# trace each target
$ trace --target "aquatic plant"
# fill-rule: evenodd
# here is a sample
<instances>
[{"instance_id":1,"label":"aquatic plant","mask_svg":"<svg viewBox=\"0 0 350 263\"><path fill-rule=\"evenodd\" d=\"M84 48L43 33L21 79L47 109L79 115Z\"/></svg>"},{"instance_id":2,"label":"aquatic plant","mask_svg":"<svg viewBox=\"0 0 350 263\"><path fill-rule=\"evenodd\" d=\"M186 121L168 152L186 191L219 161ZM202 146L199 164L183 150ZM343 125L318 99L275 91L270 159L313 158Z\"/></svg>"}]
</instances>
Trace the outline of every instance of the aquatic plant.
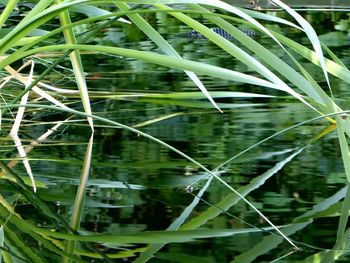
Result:
<instances>
[{"instance_id":1,"label":"aquatic plant","mask_svg":"<svg viewBox=\"0 0 350 263\"><path fill-rule=\"evenodd\" d=\"M350 126L346 111L336 104L328 74L333 75L346 83L350 83L350 71L327 47L323 46L311 25L301 16L279 0L270 0L290 14L294 22L270 15L236 7L220 1L193 0L173 1L169 0L155 1L92 1L88 0L62 1L41 0L36 2L25 12L25 16L12 20L22 2L17 0L6 2L6 6L0 16L0 26L3 36L0 42L0 67L2 71L2 99L1 112L5 130L11 122L11 132L3 141L14 141L18 156L5 164L5 156L0 162L4 184L11 190L9 195L0 193L1 241L2 254L4 262L11 262L18 259L29 262L64 261L89 262L92 258L105 260L132 257L140 253L134 262L147 262L166 244L205 238L224 237L255 232L270 234L253 248L237 256L232 262L251 262L257 257L271 250L286 240L290 249L282 257L292 254L306 244L299 244L289 236L311 224L315 215L328 216L335 211L333 205L339 204L337 211L341 213L335 246L333 250L317 252L309 257L323 257L326 263L345 254L349 247L347 223L350 202L348 188L321 202L312 209L285 226L276 226L248 200L247 195L262 185L308 147L330 132L336 130L347 179L350 183L350 161L347 138L350 134ZM194 199L164 231L144 231L129 233L87 233L80 229L82 213L89 200L85 200L87 188L93 184L89 177L92 159L94 131L102 125L112 129L123 129L152 141L177 154L204 172L199 180L205 182L195 195L191 190L198 182L190 182L185 188ZM297 100L316 114L314 118L305 120L278 132L242 151L211 170L179 149L141 130L141 128L185 113L168 114L134 125L126 125L93 111L90 98L112 98L126 101L136 99L148 103L217 109L219 119L221 112L234 107L246 106L217 102L217 98L232 99L243 97L254 98L272 98L277 90ZM54 212L37 190L47 186L33 175L30 164L30 151L51 136L61 127L73 122L78 123L85 118L91 130L74 202L69 220ZM114 94L88 90L82 54L107 54L118 59L130 58L182 71L187 75L200 92L132 92L125 94ZM303 145L288 151L289 155L245 186L237 189L222 179L221 174L229 163L261 144L287 131L318 120L324 120L326 130ZM186 25L188 30L194 30L218 47L230 59L239 61L248 67L254 74L248 74L228 68L183 58L176 49L143 17L150 14L167 15ZM234 229L210 229L202 228L207 222L225 213L241 199L267 223L266 227L254 227ZM97 41L101 33L116 23L129 23L157 45L157 52L105 44L103 40ZM34 139L26 146L22 144L20 129L25 120L24 111L47 114L53 112L65 118L59 120L43 134ZM59 88L44 83L48 75L69 58L77 89ZM232 82L248 84L259 88L257 92L209 91L200 80L203 75ZM191 212L203 198L206 191L215 179L231 192L215 204L209 203L207 209L190 219ZM256 40L245 34L236 25L243 26L273 40L288 59L288 63ZM271 24L282 25L304 33L310 41L309 48L269 28ZM49 223L50 230L33 223L35 216L27 218L16 211L17 203L31 204ZM300 56L311 62L323 74L326 88L320 86L301 61ZM7 87L12 79L24 84L24 88L8 95ZM28 177L16 173L13 168L23 162ZM235 38L231 41L210 28L220 28ZM38 77L34 75L35 66L40 63L46 66ZM15 62L26 60L18 70L14 69ZM90 243L103 243L103 249L92 247ZM16 111L16 117L12 124L9 111ZM20 73L27 66L32 67L27 75ZM134 248L128 249L130 244L148 244ZM199 22L198 17L213 25L208 27L205 23ZM28 102L33 92L39 96ZM73 12L78 19L71 20ZM96 206L106 205L99 202ZM325 58L324 53L331 58Z\"/></svg>"}]
</instances>

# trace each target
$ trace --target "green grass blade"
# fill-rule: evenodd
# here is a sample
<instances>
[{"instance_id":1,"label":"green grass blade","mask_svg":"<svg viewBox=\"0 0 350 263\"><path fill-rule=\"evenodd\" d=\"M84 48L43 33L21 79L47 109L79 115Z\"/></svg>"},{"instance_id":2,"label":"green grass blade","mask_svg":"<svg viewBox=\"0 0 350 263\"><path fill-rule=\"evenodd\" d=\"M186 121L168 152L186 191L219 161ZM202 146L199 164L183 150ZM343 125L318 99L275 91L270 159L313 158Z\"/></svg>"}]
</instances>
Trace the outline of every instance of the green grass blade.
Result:
<instances>
[{"instance_id":1,"label":"green grass blade","mask_svg":"<svg viewBox=\"0 0 350 263\"><path fill-rule=\"evenodd\" d=\"M296 218L291 225L287 227L282 231L288 235L288 236L304 228L312 223L316 215L321 212L325 211L345 197L347 190L347 186L330 197L322 201L317 204L310 210ZM243 253L237 257L232 262L236 263L245 262L253 262L259 256L264 254L274 248L283 241L273 235L266 237L259 243L250 250Z\"/></svg>"},{"instance_id":2,"label":"green grass blade","mask_svg":"<svg viewBox=\"0 0 350 263\"><path fill-rule=\"evenodd\" d=\"M75 77L80 93L81 100L85 111L87 114L91 114L91 108L89 96L83 68L83 66L79 52L79 50L75 50L70 53L70 57ZM67 44L76 44L76 39L72 28L66 28L63 32ZM68 10L65 10L59 14L60 21L62 26L65 26L71 24L70 16ZM93 126L93 122L92 118L87 117L91 130L94 130ZM62 2L62 0L55 0L58 4Z\"/></svg>"},{"instance_id":3,"label":"green grass blade","mask_svg":"<svg viewBox=\"0 0 350 263\"><path fill-rule=\"evenodd\" d=\"M347 229L347 224L349 216L350 204L350 184L348 183L344 200L343 199L341 210L339 222L337 232L336 242L333 248L334 249L329 250L323 255L321 263L322 262L333 262L337 259L343 254L348 253L344 251L347 251L349 248L349 240L348 235L349 229Z\"/></svg>"},{"instance_id":4,"label":"green grass blade","mask_svg":"<svg viewBox=\"0 0 350 263\"><path fill-rule=\"evenodd\" d=\"M4 161L0 161L0 167L4 173L12 177L13 178L15 178L16 182L13 187L20 193L33 205L41 211L45 215L50 217L54 220L57 225L62 225L66 227L66 229L70 229L70 228L63 218L62 218L58 215L44 202L35 194L30 189L21 178L20 176L19 176L10 169L7 165L2 162Z\"/></svg>"},{"instance_id":5,"label":"green grass blade","mask_svg":"<svg viewBox=\"0 0 350 263\"><path fill-rule=\"evenodd\" d=\"M9 208L2 205L3 199L1 195L0 200L0 216L3 218L11 218L4 226L5 232L9 235L13 241L12 246L19 246L21 253L23 250L23 256L27 258L29 262L47 262L46 259L42 258L39 251L39 253L26 243L23 239L23 235L27 235L32 237L36 241L41 244L42 248L58 255L66 256L71 258L78 262L83 262L75 257L69 255L57 248L55 244L51 243L52 239L48 238L41 234L35 231L39 228L30 222L19 217L19 215L14 212L14 208Z\"/></svg>"},{"instance_id":6,"label":"green grass blade","mask_svg":"<svg viewBox=\"0 0 350 263\"><path fill-rule=\"evenodd\" d=\"M224 197L221 201L214 206L209 208L198 216L192 219L180 228L182 230L192 229L196 229L205 224L205 223L221 214L224 211L226 211L240 200L240 197L234 194L230 193ZM241 193L241 195L245 196L262 185L270 178L276 174L279 171L296 156L302 152L305 148L302 148L294 152L286 158L280 162L279 162L273 167L261 175L255 178L246 186L239 188L237 191ZM220 209L216 208L219 207Z\"/></svg>"},{"instance_id":7,"label":"green grass blade","mask_svg":"<svg viewBox=\"0 0 350 263\"><path fill-rule=\"evenodd\" d=\"M18 93L16 97L12 100L11 100L10 104L14 104L21 99L21 97L32 89L36 85L50 72L61 62L70 54L70 51L66 51L59 59L57 59L48 67L25 89L21 92ZM26 45L27 46L23 47L16 52L20 53L27 49L28 49L32 46L37 44L49 37L59 33L62 32L65 27L61 28L52 31L44 36L43 36L31 43ZM95 27L94 30L79 40L80 43L84 43L94 36L96 32L97 32L102 28L106 27L112 23L114 19L112 19ZM4 114L6 113L8 109L6 108L0 113ZM76 22L78 23L74 23L75 25L80 24L80 22ZM70 27L73 25L71 24L66 27ZM56 103L56 105L60 105L58 104Z\"/></svg>"},{"instance_id":8,"label":"green grass blade","mask_svg":"<svg viewBox=\"0 0 350 263\"><path fill-rule=\"evenodd\" d=\"M27 243L23 240L22 236L18 234L19 230L21 230L21 228L16 227L15 223L14 226L10 227L7 225L4 226L4 230L6 233L6 237L5 244L13 250L17 250L16 257L13 257L13 255L9 254L4 257L5 260L9 258L10 259L14 261L12 262L17 262L17 260L21 259L28 262L32 262L45 263L45 261L41 258L39 254L29 247ZM19 261L19 262L23 262L24 261Z\"/></svg>"},{"instance_id":9,"label":"green grass blade","mask_svg":"<svg viewBox=\"0 0 350 263\"><path fill-rule=\"evenodd\" d=\"M172 231L152 231L132 233L114 234L101 234L81 235L77 235L55 232L44 229L37 228L35 231L42 235L55 238L85 242L112 243L110 244L131 244L135 243L142 244L176 243L190 242L197 239L219 237L224 237L264 231L261 229L252 228L230 229L206 229L194 230ZM273 228L269 227L263 230L270 230Z\"/></svg>"},{"instance_id":10,"label":"green grass blade","mask_svg":"<svg viewBox=\"0 0 350 263\"><path fill-rule=\"evenodd\" d=\"M81 174L80 181L72 211L72 215L70 225L73 230L78 232L80 225L81 219L83 211L86 192L86 188L88 184L89 173L90 171L92 153L93 139L93 134L92 134L89 141L85 154L84 163ZM74 254L76 243L73 239L67 242L65 249L65 252L72 255ZM70 258L65 258L63 262L70 262Z\"/></svg>"},{"instance_id":11,"label":"green grass blade","mask_svg":"<svg viewBox=\"0 0 350 263\"><path fill-rule=\"evenodd\" d=\"M146 93L137 95L138 97L153 98L174 99L191 100L205 99L203 98L207 97L202 93L198 92L177 92L175 93L164 93L166 94L160 93L158 94L154 93L148 94ZM274 98L275 96L261 94L244 92L224 91L211 91L209 93L212 98Z\"/></svg>"},{"instance_id":12,"label":"green grass blade","mask_svg":"<svg viewBox=\"0 0 350 263\"><path fill-rule=\"evenodd\" d=\"M4 54L10 49L15 46L18 41L24 37L29 33L36 29L41 25L45 24L45 23L59 14L63 10L77 3L76 1L72 1L72 2L54 6L48 8L44 10L38 14L32 16L28 16L21 21L18 25L5 36L0 40L0 55ZM44 3L44 1L41 2Z\"/></svg>"},{"instance_id":13,"label":"green grass blade","mask_svg":"<svg viewBox=\"0 0 350 263\"><path fill-rule=\"evenodd\" d=\"M153 4L157 7L159 3L164 4L199 4L211 6L213 7L222 9L235 15L242 18L255 26L260 30L265 33L281 46L282 46L280 42L269 32L269 30L256 20L241 10L241 9L222 1L218 0L214 1L208 0L181 0L177 1L171 0L154 1L150 0L145 0L147 1L134 1L136 2L146 4Z\"/></svg>"},{"instance_id":14,"label":"green grass blade","mask_svg":"<svg viewBox=\"0 0 350 263\"><path fill-rule=\"evenodd\" d=\"M22 257L33 262L44 262L37 252L33 250L30 246L27 245L25 241L20 238L23 233L29 233L32 229L25 223L21 224L18 222L25 222L15 213L14 209L6 200L1 194L0 196L0 217L5 224L2 226L3 230L6 234L5 244L11 248L13 246L19 249L19 251ZM12 239L15 243L10 243Z\"/></svg>"},{"instance_id":15,"label":"green grass blade","mask_svg":"<svg viewBox=\"0 0 350 263\"><path fill-rule=\"evenodd\" d=\"M303 97L292 89L283 81L276 75L256 59L241 49L231 42L217 34L207 27L193 19L184 14L180 13L171 13L171 15L190 26L210 40L216 44L228 53L234 57L235 57L248 66L270 81L276 84L282 90L288 93L301 101L312 109L316 110L313 106L308 103ZM233 33L233 37L237 34L244 34L237 29L235 29L232 25L230 33ZM164 5L156 5L157 7L170 10L170 8Z\"/></svg>"},{"instance_id":16,"label":"green grass blade","mask_svg":"<svg viewBox=\"0 0 350 263\"><path fill-rule=\"evenodd\" d=\"M346 175L348 183L350 183L350 154L347 140L346 139L346 138L343 127L343 122L347 121L348 120L343 120L339 115L337 118L337 128L339 141L341 152L342 157Z\"/></svg>"},{"instance_id":17,"label":"green grass blade","mask_svg":"<svg viewBox=\"0 0 350 263\"><path fill-rule=\"evenodd\" d=\"M30 50L19 54L15 54L0 62L0 68L19 59L33 54L42 52L63 50L72 49L91 51L128 57L139 59L147 62L169 67L176 68L182 70L190 70L194 72L228 80L242 82L274 89L281 90L280 86L270 82L250 75L227 69L207 64L174 57L170 56L162 55L151 52L106 46L90 45L75 45L67 44L65 45L58 45L41 47Z\"/></svg>"},{"instance_id":18,"label":"green grass blade","mask_svg":"<svg viewBox=\"0 0 350 263\"><path fill-rule=\"evenodd\" d=\"M342 203L342 205L339 222L337 233L337 240L341 240L341 242L339 245L340 248L344 247L343 246L342 241L343 243L344 235L345 231L346 231L350 208L350 184L348 184L347 187L347 191L344 199Z\"/></svg>"},{"instance_id":19,"label":"green grass blade","mask_svg":"<svg viewBox=\"0 0 350 263\"><path fill-rule=\"evenodd\" d=\"M145 98L143 99L141 98L137 101L144 102L158 104L173 106L179 106L189 108L211 109L213 105L209 102L204 101L182 100L157 99L153 99ZM218 106L222 109L233 109L237 108L254 107L262 106L265 104L259 103L218 103Z\"/></svg>"},{"instance_id":20,"label":"green grass blade","mask_svg":"<svg viewBox=\"0 0 350 263\"><path fill-rule=\"evenodd\" d=\"M318 57L317 56L316 52L311 50L304 46L299 43L296 42L291 39L284 36L276 32L272 32L282 43L286 45L305 58L316 65L321 66L319 60L314 58ZM328 59L325 59L326 68L328 72L344 81L348 83L350 83L350 72L348 69L333 61Z\"/></svg>"},{"instance_id":21,"label":"green grass blade","mask_svg":"<svg viewBox=\"0 0 350 263\"><path fill-rule=\"evenodd\" d=\"M209 177L209 178L204 186L194 198L190 205L187 206L182 213L167 229L167 231L175 231L179 229L180 227L190 215L193 210L198 204L204 193L205 193L209 186L213 178L214 177ZM163 244L157 244L149 245L146 250L142 252L138 258L133 262L135 263L142 263L146 262L153 257L153 255L163 247L166 245L165 243Z\"/></svg>"},{"instance_id":22,"label":"green grass blade","mask_svg":"<svg viewBox=\"0 0 350 263\"><path fill-rule=\"evenodd\" d=\"M312 99L321 104L326 104L325 98L326 94L321 90L323 93L316 91L314 87L301 75L294 69L270 51L266 48L250 37L246 35L226 21L220 18L203 15L208 19L234 36L237 41L238 41L249 49L257 55L260 59L273 68L292 83L295 85ZM194 9L208 11L208 10L196 5L192 5Z\"/></svg>"},{"instance_id":23,"label":"green grass blade","mask_svg":"<svg viewBox=\"0 0 350 263\"><path fill-rule=\"evenodd\" d=\"M6 21L16 6L19 1L20 0L11 0L13 1L8 1L10 2L6 4L5 9L1 12L0 19L0 30L3 27Z\"/></svg>"},{"instance_id":24,"label":"green grass blade","mask_svg":"<svg viewBox=\"0 0 350 263\"><path fill-rule=\"evenodd\" d=\"M112 16L112 12L106 10L101 8L95 7L97 6L87 5L82 4L80 5L71 6L70 11L80 13L86 16L93 17L99 17L108 16ZM130 21L127 20L122 17L121 17L117 19L119 22L130 24Z\"/></svg>"},{"instance_id":25,"label":"green grass blade","mask_svg":"<svg viewBox=\"0 0 350 263\"><path fill-rule=\"evenodd\" d=\"M348 68L347 67L337 55L325 45L321 42L322 47L327 53L329 55L333 62L339 65L344 68ZM329 71L326 64L327 71L329 72Z\"/></svg>"},{"instance_id":26,"label":"green grass blade","mask_svg":"<svg viewBox=\"0 0 350 263\"><path fill-rule=\"evenodd\" d=\"M83 14L90 17L93 17L107 15L111 14L112 13L108 11L101 8L96 7L96 6L82 4L80 5L73 6L70 8L70 12L74 12Z\"/></svg>"},{"instance_id":27,"label":"green grass blade","mask_svg":"<svg viewBox=\"0 0 350 263\"><path fill-rule=\"evenodd\" d=\"M29 11L20 22L19 25L26 22L28 20L35 16L36 16L43 12L48 6L54 2L54 0L39 0L41 1L37 1L37 2L32 10Z\"/></svg>"},{"instance_id":28,"label":"green grass blade","mask_svg":"<svg viewBox=\"0 0 350 263\"><path fill-rule=\"evenodd\" d=\"M284 241L283 240L280 236L276 235L273 235L275 234L264 237L263 240L253 247L247 251L234 258L235 259L230 262L233 263L245 263L256 262L256 258L259 256L263 255L275 248L280 244ZM285 235L289 236L303 229L308 226L311 222L311 221L303 223L292 224L288 226L282 230Z\"/></svg>"},{"instance_id":29,"label":"green grass blade","mask_svg":"<svg viewBox=\"0 0 350 263\"><path fill-rule=\"evenodd\" d=\"M335 245L332 249L320 252L315 254L308 258L304 261L302 261L306 263L310 262L312 263L314 262L318 259L322 259L321 263L335 262L340 260L339 259L344 255L348 255L348 252L350 248L350 243L349 239L350 229L348 228L344 233L341 239L336 238L338 239Z\"/></svg>"},{"instance_id":30,"label":"green grass blade","mask_svg":"<svg viewBox=\"0 0 350 263\"><path fill-rule=\"evenodd\" d=\"M181 57L176 51L158 32L145 20L138 14L128 16L135 25L136 25L155 43L167 54L170 56L181 58ZM219 107L210 95L210 94L197 76L193 72L189 71L185 71L185 72L193 82L202 92L208 99L214 107L221 111ZM124 3L115 4L123 11L130 9L128 5Z\"/></svg>"},{"instance_id":31,"label":"green grass blade","mask_svg":"<svg viewBox=\"0 0 350 263\"><path fill-rule=\"evenodd\" d=\"M347 187L344 187L330 197L323 200L323 201L312 207L312 209L294 219L294 222L298 223L299 222L305 222L311 220L315 217L315 215L319 214L324 211L325 211L336 204L339 203L340 200L344 198L347 192Z\"/></svg>"},{"instance_id":32,"label":"green grass blade","mask_svg":"<svg viewBox=\"0 0 350 263\"><path fill-rule=\"evenodd\" d=\"M320 64L325 78L330 91L332 93L331 87L326 67L324 58L323 53L320 42L316 33L312 26L299 14L287 5L281 1L279 0L269 0L281 7L291 15L301 26L308 37L317 55L317 58Z\"/></svg>"}]
</instances>

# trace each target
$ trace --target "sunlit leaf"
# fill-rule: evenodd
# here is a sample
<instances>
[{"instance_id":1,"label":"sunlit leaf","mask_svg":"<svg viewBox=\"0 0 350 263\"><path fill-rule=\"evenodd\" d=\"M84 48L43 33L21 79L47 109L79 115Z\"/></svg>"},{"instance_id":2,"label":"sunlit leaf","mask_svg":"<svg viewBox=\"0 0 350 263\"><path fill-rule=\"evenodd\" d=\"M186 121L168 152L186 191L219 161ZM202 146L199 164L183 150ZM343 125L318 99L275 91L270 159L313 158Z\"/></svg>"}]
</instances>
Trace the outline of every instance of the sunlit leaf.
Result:
<instances>
[{"instance_id":1,"label":"sunlit leaf","mask_svg":"<svg viewBox=\"0 0 350 263\"><path fill-rule=\"evenodd\" d=\"M192 241L196 239L218 237L223 237L257 232L261 232L263 230L254 228L252 229L246 228L248 229L203 229L199 230L167 231L154 231L135 233L129 234L125 233L122 235L105 234L91 235L81 235L81 236L62 233L46 231L47 230L38 230L41 234L46 235L57 238L63 238L67 240L71 240L87 242L96 242L117 244L128 243L147 243L151 244L166 243L188 242ZM265 229L271 229L270 227Z\"/></svg>"}]
</instances>

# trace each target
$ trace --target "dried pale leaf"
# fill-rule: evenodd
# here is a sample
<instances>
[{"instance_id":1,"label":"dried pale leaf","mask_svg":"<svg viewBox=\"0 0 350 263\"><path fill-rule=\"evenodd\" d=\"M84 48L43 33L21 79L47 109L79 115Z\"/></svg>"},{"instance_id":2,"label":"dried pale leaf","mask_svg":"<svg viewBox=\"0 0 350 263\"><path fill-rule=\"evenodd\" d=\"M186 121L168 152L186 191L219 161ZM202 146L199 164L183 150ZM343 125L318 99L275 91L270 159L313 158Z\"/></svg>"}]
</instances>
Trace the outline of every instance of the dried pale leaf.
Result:
<instances>
[{"instance_id":1,"label":"dried pale leaf","mask_svg":"<svg viewBox=\"0 0 350 263\"><path fill-rule=\"evenodd\" d=\"M24 159L22 161L25 167L26 171L28 175L31 180L33 191L36 192L36 186L34 177L25 151L20 139L17 134L10 134L11 137L14 141L16 147L18 151L20 157Z\"/></svg>"}]
</instances>

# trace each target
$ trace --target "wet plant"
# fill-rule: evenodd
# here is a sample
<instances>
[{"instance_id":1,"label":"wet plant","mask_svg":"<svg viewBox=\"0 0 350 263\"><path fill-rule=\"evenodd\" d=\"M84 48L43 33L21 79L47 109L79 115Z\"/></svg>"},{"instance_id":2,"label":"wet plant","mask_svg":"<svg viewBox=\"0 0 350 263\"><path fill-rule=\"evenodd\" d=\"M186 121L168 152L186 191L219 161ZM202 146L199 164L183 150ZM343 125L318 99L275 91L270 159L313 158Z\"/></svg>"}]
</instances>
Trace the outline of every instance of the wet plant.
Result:
<instances>
[{"instance_id":1,"label":"wet plant","mask_svg":"<svg viewBox=\"0 0 350 263\"><path fill-rule=\"evenodd\" d=\"M47 1L41 0L31 4L23 17L20 13L21 1L7 1L0 17L0 26L3 36L0 42L1 94L1 114L3 137L2 156L0 160L1 176L4 193L0 193L1 245L4 262L22 261L27 262L89 262L93 260L110 261L129 258L135 262L146 262L156 257L174 261L177 257L176 253L162 254L162 248L168 244L190 242L196 240L231 237L259 232L267 235L251 249L230 256L232 262L252 262L260 256L268 253L285 241L288 248L274 257L276 261L300 252L300 248L316 249L303 259L321 258L328 263L346 254L349 248L347 223L349 207L348 186L314 206L285 225L275 225L247 196L261 187L298 156L302 156L307 148L317 144L324 136L336 131L346 178L350 182L350 160L347 140L350 135L350 125L347 113L336 101L340 95L333 91L330 75L345 83L350 83L350 72L339 58L321 42L312 26L299 14L279 0L270 0L290 15L289 19L236 7L220 1L193 0L175 1L89 1ZM121 195L131 195L148 187L121 181L91 179L90 175L99 167L133 169L136 164L94 160L94 139L105 128L115 132L124 131L149 141L181 157L184 163L165 162L166 168L182 166L192 177L192 169L199 172L181 187L192 199L165 229L156 231L102 231L85 229L82 225L85 209L101 208L126 209L130 205L105 202L118 199L104 197L94 201L94 188L126 189ZM226 159L209 166L148 131L143 129L180 116L203 115L214 112L219 119L232 109L241 109L264 104L267 99L282 100L288 98L306 107L312 116L278 131ZM142 61L146 65L155 65L153 72L167 68L181 72L198 91L162 92L158 90L118 92L109 87L89 88L89 74L85 70L84 56L92 56L97 60L103 55L118 60ZM325 129L295 148L282 145L284 151L273 154L284 157L262 173L255 177L246 186L234 187L222 177L234 161L269 141L293 129L320 121ZM170 17L183 25L187 31L194 30L230 60L238 61L250 70L248 74L235 69L184 57L174 44L167 40L148 19L153 16ZM334 247L325 249L299 242L292 235L310 226L315 218L332 216L338 212L339 222ZM38 146L55 144L53 136L62 136L77 128L89 143L73 141L57 144L84 147L85 152L78 160L64 156L40 158L32 154ZM135 101L144 105L156 105L167 108L181 106L183 110L168 111L149 119L142 116L137 123L114 117L107 107L101 110L97 104L102 101L119 101L124 107L116 112L122 116L128 110L127 105ZM51 162L65 167L65 171L80 175L69 179L75 186L75 192L58 191L57 196L49 192L57 190L43 175L37 177L31 164L39 160L45 163L40 168ZM154 49L145 51L142 45L135 48L133 43L119 45L112 37L114 27L131 27L131 32L142 32L143 38L154 43ZM248 85L252 91L230 90L211 90L203 84L202 76ZM258 226L232 214L229 210L242 202L266 224ZM240 222L246 227L230 228L207 228L207 224L223 215ZM275 30L275 25L286 27L302 33L308 38L308 45L302 45ZM274 53L256 39L244 33L240 26L274 41L283 57ZM205 194L214 183L229 192L215 202L206 200ZM304 62L309 61L325 81L320 85ZM32 138L28 139L21 133L33 127ZM21 205L36 210L28 214L21 212ZM202 255L193 255L192 261L201 263ZM62 80L53 80L52 72L57 72ZM250 99L252 103L238 103L241 98ZM205 208L194 213L199 204L204 204ZM229 34L234 40L226 38L221 32ZM97 73L90 79L100 81ZM180 262L191 262L187 256ZM61 212L62 203L67 211ZM58 176L57 181L66 180ZM37 66L41 71L35 74ZM23 63L17 68L18 61Z\"/></svg>"}]
</instances>

